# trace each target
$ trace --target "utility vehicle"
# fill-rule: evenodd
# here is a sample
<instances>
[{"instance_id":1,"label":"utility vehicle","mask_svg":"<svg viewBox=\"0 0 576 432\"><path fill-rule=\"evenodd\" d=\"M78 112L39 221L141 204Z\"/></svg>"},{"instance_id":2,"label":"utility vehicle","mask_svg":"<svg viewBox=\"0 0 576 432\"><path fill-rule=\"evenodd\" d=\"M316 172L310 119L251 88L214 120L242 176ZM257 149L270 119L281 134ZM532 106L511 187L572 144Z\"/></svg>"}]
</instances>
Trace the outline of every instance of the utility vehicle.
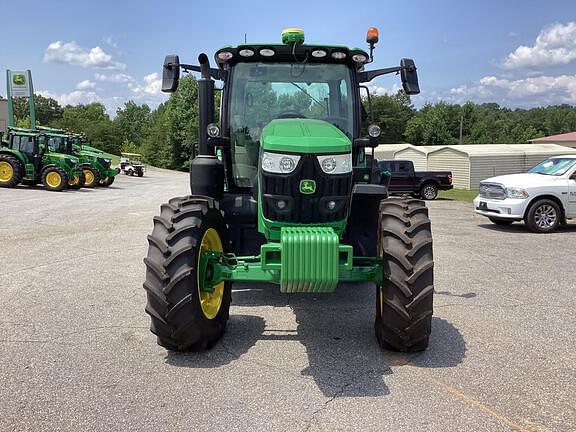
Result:
<instances>
[{"instance_id":1,"label":"utility vehicle","mask_svg":"<svg viewBox=\"0 0 576 432\"><path fill-rule=\"evenodd\" d=\"M47 136L42 132L28 129L9 127L7 139L0 148L0 187L14 187L20 183L28 185L34 185L41 182L47 190L56 191L61 191L70 186L74 188L80 183L82 174L79 168L79 162L77 158L63 153L56 152L50 149Z\"/></svg>"},{"instance_id":2,"label":"utility vehicle","mask_svg":"<svg viewBox=\"0 0 576 432\"><path fill-rule=\"evenodd\" d=\"M282 43L250 44L222 48L215 53L216 68L211 68L206 53L198 56L199 65L181 64L177 55L167 55L163 69L162 91L175 92L181 69L199 72L199 153L190 163L191 195L173 198L161 206L160 216L155 216L146 259L146 312L151 316L151 330L157 337L158 343L170 350L183 351L208 349L222 336L229 316L233 282L264 282L276 284L282 293L332 293L339 282L373 283L376 287L376 337L382 347L402 351L417 351L426 349L431 329L433 293L433 263L431 225L423 200L388 196L387 189L375 175L375 167L366 165L365 149L378 146L379 126L368 126L369 137L360 137L364 111L359 88L381 74L399 73L407 95L420 93L414 61L404 58L397 67L365 71L378 38L377 29L370 28L367 37L371 52L339 46L305 44L303 31L289 28L282 33ZM214 124L214 79L223 81L220 124ZM354 292L354 283L345 287Z\"/></svg>"},{"instance_id":3,"label":"utility vehicle","mask_svg":"<svg viewBox=\"0 0 576 432\"><path fill-rule=\"evenodd\" d=\"M122 152L120 162L120 169L123 173L127 175L134 176L143 177L145 169L145 165L141 161L143 155L136 153L132 153Z\"/></svg>"}]
</instances>

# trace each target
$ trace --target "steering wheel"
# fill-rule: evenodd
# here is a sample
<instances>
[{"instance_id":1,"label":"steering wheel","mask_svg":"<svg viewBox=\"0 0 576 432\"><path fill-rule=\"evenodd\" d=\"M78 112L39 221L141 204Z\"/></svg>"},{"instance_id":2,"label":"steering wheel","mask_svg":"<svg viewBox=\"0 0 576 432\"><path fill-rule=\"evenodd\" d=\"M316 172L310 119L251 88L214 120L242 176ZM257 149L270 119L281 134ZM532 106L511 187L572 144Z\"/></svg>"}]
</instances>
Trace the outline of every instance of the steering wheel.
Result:
<instances>
[{"instance_id":1,"label":"steering wheel","mask_svg":"<svg viewBox=\"0 0 576 432\"><path fill-rule=\"evenodd\" d=\"M307 117L297 112L291 111L287 111L285 112L280 113L274 118L279 119L297 118L301 118L303 119L307 118Z\"/></svg>"}]
</instances>

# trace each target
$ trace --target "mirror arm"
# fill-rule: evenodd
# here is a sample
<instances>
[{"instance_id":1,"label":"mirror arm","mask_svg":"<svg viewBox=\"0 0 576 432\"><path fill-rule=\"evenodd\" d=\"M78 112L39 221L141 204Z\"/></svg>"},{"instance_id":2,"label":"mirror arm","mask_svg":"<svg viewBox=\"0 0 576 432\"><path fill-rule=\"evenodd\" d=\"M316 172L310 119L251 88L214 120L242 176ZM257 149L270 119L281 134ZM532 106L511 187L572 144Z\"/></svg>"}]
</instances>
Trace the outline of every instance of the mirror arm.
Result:
<instances>
[{"instance_id":1,"label":"mirror arm","mask_svg":"<svg viewBox=\"0 0 576 432\"><path fill-rule=\"evenodd\" d=\"M173 66L178 66L184 70L188 71L201 72L201 66L186 64L178 63L180 64L172 63L168 63L164 65L164 68L169 68ZM213 79L220 80L225 80L226 76L226 71L220 69L210 68L210 74Z\"/></svg>"},{"instance_id":2,"label":"mirror arm","mask_svg":"<svg viewBox=\"0 0 576 432\"><path fill-rule=\"evenodd\" d=\"M358 73L358 82L369 82L376 77L382 75L393 73L397 73L403 70L404 68L400 66L395 66L397 67L393 67L362 72Z\"/></svg>"}]
</instances>

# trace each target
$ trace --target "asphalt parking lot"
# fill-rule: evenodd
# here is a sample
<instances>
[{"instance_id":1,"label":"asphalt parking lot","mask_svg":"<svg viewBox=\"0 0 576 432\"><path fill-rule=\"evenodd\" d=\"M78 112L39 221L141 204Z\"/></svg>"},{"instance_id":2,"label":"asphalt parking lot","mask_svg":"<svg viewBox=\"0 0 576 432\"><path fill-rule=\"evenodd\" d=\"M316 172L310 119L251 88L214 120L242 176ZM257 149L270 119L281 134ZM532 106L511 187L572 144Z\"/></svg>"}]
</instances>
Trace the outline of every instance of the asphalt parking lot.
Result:
<instances>
[{"instance_id":1,"label":"asphalt parking lot","mask_svg":"<svg viewBox=\"0 0 576 432\"><path fill-rule=\"evenodd\" d=\"M228 330L223 340L210 351L197 354L166 353L148 330L149 320L143 310L146 302L143 287L146 236L162 201L188 192L187 174L153 170L144 178L120 176L112 188L54 193L23 187L12 190L0 189L0 430L5 431L183 431L351 431L576 431L576 223L550 235L531 235L520 225L504 228L490 225L487 220L472 213L471 204L448 201L430 202L435 245L436 289L433 334L429 350L413 356L380 351L373 333L375 294L372 285L341 285L334 295L286 295L271 286L235 286Z\"/></svg>"}]
</instances>

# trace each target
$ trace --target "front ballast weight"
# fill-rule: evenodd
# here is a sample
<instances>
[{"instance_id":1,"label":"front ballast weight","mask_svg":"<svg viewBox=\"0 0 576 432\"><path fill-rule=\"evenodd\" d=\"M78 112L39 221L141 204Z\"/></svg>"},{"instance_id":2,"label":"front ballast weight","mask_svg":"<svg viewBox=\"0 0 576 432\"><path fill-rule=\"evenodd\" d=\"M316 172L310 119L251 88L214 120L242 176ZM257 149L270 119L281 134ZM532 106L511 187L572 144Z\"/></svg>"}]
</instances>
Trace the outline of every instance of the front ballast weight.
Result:
<instances>
[{"instance_id":1,"label":"front ballast weight","mask_svg":"<svg viewBox=\"0 0 576 432\"><path fill-rule=\"evenodd\" d=\"M353 257L352 246L340 244L338 236L331 227L282 227L281 232L281 241L268 243L261 246L261 254L257 256L236 257L232 254L213 252L205 252L200 258L200 267L207 278L201 282L201 288L210 291L211 287L223 281L234 282L264 282L278 284L281 293L332 293L339 282L372 282L378 285L382 282L382 260L377 258Z\"/></svg>"}]
</instances>

